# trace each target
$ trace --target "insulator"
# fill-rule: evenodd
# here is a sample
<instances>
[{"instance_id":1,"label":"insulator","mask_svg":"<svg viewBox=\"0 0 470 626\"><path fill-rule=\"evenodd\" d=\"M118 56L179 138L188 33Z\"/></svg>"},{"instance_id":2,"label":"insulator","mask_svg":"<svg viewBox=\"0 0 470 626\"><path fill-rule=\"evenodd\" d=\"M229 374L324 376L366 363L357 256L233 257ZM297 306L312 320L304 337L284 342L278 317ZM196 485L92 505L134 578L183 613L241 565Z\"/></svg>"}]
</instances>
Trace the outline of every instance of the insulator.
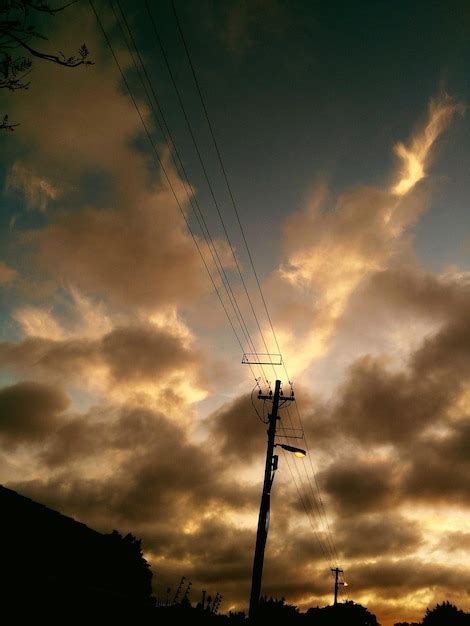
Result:
<instances>
[{"instance_id":1,"label":"insulator","mask_svg":"<svg viewBox=\"0 0 470 626\"><path fill-rule=\"evenodd\" d=\"M283 396L283 392L284 391L280 390L280 396Z\"/></svg>"},{"instance_id":2,"label":"insulator","mask_svg":"<svg viewBox=\"0 0 470 626\"><path fill-rule=\"evenodd\" d=\"M272 397L272 390L269 391L269 396Z\"/></svg>"}]
</instances>

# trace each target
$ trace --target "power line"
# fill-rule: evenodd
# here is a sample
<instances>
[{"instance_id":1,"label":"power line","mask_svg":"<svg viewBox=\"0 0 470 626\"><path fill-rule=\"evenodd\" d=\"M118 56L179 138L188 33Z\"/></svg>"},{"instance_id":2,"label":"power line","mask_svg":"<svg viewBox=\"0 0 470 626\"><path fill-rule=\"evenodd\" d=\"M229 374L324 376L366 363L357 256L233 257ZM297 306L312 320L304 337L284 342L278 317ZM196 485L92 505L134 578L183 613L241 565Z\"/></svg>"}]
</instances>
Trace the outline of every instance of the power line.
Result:
<instances>
[{"instance_id":1,"label":"power line","mask_svg":"<svg viewBox=\"0 0 470 626\"><path fill-rule=\"evenodd\" d=\"M299 487L293 471L288 460L288 454L281 448L284 460L288 468L290 474L293 481L302 505L312 530L315 538L323 554L324 558L328 561L329 559L329 555L324 543L320 537L310 515L309 510L305 502L301 491Z\"/></svg>"},{"instance_id":2,"label":"power line","mask_svg":"<svg viewBox=\"0 0 470 626\"><path fill-rule=\"evenodd\" d=\"M216 293L231 327L242 351L245 351L235 328L212 275L203 254L199 244L175 191L167 171L160 157L157 149L136 100L113 48L113 47L94 5L93 0L89 0L90 5L107 45L109 48L122 79L132 101L153 151L156 158L156 163L160 168L163 173L177 205L182 215L207 272ZM250 364L250 369L255 380L257 379L254 372Z\"/></svg>"},{"instance_id":3,"label":"power line","mask_svg":"<svg viewBox=\"0 0 470 626\"><path fill-rule=\"evenodd\" d=\"M166 54L154 20L146 0L146 5L158 43L161 49L174 86L177 93L178 99L187 123L201 165L215 205L240 278L262 341L266 351L269 353L269 349L266 342L258 317L256 314L252 300L250 296L237 258L222 215L210 182L205 165L197 145L190 121L185 109L182 99L171 71L169 62ZM171 1L172 6L177 26L186 54L199 97L204 111L205 116L219 161L221 165L224 176L232 202L234 204L234 198L230 188L221 156L204 100L194 68L191 57L179 20L174 3ZM254 267L251 256L246 240L235 203L234 205L236 214L250 258L252 266ZM275 366L272 366L275 377L277 377Z\"/></svg>"},{"instance_id":4,"label":"power line","mask_svg":"<svg viewBox=\"0 0 470 626\"><path fill-rule=\"evenodd\" d=\"M228 297L249 349L256 350L245 320L239 306L217 249L206 222L201 208L195 196L189 192L189 178L162 109L160 103L128 22L119 0L116 1L118 7L139 61L138 65L119 18L111 1L111 6L133 64L135 68L151 109L166 143L174 165L177 171L179 165L183 174L183 184L189 203L193 209L212 258ZM163 127L154 105L154 100L162 119ZM153 101L150 95L147 84L153 96ZM261 368L264 377L266 372Z\"/></svg>"},{"instance_id":5,"label":"power line","mask_svg":"<svg viewBox=\"0 0 470 626\"><path fill-rule=\"evenodd\" d=\"M248 243L235 198L231 187L218 143L208 111L191 57L190 53L173 0L171 0L175 20L181 37L191 70L192 74L204 112L205 116L213 143L223 175L224 179L237 220L250 263L257 285L278 352L281 354L280 348L271 318L254 263L253 258ZM259 329L262 337L261 328Z\"/></svg>"},{"instance_id":6,"label":"power line","mask_svg":"<svg viewBox=\"0 0 470 626\"><path fill-rule=\"evenodd\" d=\"M223 175L224 179L238 223L261 298L270 326L278 352L282 357L282 352L276 335L272 321L256 270L253 259L247 240L233 192L228 177L226 170L208 111L190 53L173 0L170 0L178 29L185 51L191 71L202 106L208 127ZM331 532L322 498L320 492L318 482L314 471L310 452L308 455L312 474L315 482L321 509L323 513L328 531L329 540L333 548L333 552L337 559L337 555L332 538ZM283 366L288 382L290 379L284 359L282 358ZM298 417L301 427L304 432L300 411L297 406ZM268 349L258 322L258 327L266 349L268 351ZM307 452L309 452L308 441L306 435L305 438ZM309 479L310 485L313 493L313 488ZM246 291L246 288L244 281L243 283Z\"/></svg>"},{"instance_id":7,"label":"power line","mask_svg":"<svg viewBox=\"0 0 470 626\"><path fill-rule=\"evenodd\" d=\"M131 90L104 28L91 0L90 4L102 31L108 46L119 69L121 76L139 116L147 136L174 197L200 255L204 265L237 341L243 352L243 346L224 303L202 251L181 205L143 117L135 98ZM199 85L189 52L173 2L172 3L178 28L180 33L204 111L214 145L239 225L261 297L279 354L282 355L263 293L243 228L221 155ZM245 335L244 328L248 331L246 325L220 259L199 205L196 206L198 210L194 210L197 219L208 248L234 311L241 328L247 342L255 350L248 332ZM189 128L208 184L231 251L242 283L262 340L267 351L269 352L263 333L237 259L224 221L214 193L187 115L169 64L165 54L164 55L168 69L177 93L179 101ZM164 116L155 94L153 95L159 109L173 145L183 173L189 182L184 166L175 145ZM331 533L312 462L309 454L310 467L315 481L321 507L327 524L330 537ZM148 99L172 154L171 147L162 128L158 117L153 107L152 102L138 68L133 57L134 66L137 70ZM134 41L134 46L139 57L143 71L153 93L153 87ZM164 51L152 16L146 0L146 6L163 53ZM194 207L185 181L183 180L185 190L192 206ZM297 407L299 421L302 431L304 432L300 411ZM290 380L284 360L282 359L283 366L288 380ZM118 20L124 39L130 51L130 48L121 26ZM254 379L257 380L253 370L250 364L250 369ZM310 487L314 496L313 488L306 472ZM222 268L226 281L222 277L219 266ZM133 41L132 32L127 24L128 31ZM118 5L125 21L125 16L119 3ZM240 312L242 322L237 314L236 308ZM305 443L308 452L308 442L305 436ZM334 544L331 537L331 544L335 553ZM263 369L263 375L267 382L266 376ZM230 296L229 290L232 294L234 302ZM273 364L273 370L276 376L276 371ZM291 470L292 477L296 481Z\"/></svg>"},{"instance_id":8,"label":"power line","mask_svg":"<svg viewBox=\"0 0 470 626\"><path fill-rule=\"evenodd\" d=\"M308 442L308 439L303 426L300 409L297 400L295 405L301 427L304 433L304 437L309 465L314 481L317 492L321 510L322 510L328 532L333 549L335 558L337 563L339 562L338 554L336 548L328 519L322 497L319 485L315 471L313 465L312 456Z\"/></svg>"},{"instance_id":9,"label":"power line","mask_svg":"<svg viewBox=\"0 0 470 626\"><path fill-rule=\"evenodd\" d=\"M326 539L325 543L327 547L327 550L333 562L336 560L335 553L332 543L332 538L330 538L330 534L322 519L322 513L310 479L308 475L307 467L305 463L305 458L299 461L302 465L305 475L307 484L310 489L311 497L308 492L308 488L304 495L307 502L311 506L314 516L317 516L322 533ZM297 472L300 484L302 483L301 473L297 463L293 463ZM286 410L291 423L289 407L287 405ZM304 442L305 440L305 432L304 434Z\"/></svg>"}]
</instances>

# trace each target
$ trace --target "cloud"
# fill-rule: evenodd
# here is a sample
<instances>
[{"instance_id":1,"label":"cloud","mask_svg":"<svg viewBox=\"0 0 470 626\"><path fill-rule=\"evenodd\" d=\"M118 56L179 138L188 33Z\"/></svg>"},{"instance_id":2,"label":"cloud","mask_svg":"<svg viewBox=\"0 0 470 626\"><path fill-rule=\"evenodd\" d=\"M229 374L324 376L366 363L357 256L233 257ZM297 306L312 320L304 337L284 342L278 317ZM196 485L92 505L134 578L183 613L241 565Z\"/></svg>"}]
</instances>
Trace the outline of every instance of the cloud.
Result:
<instances>
[{"instance_id":1,"label":"cloud","mask_svg":"<svg viewBox=\"0 0 470 626\"><path fill-rule=\"evenodd\" d=\"M394 190L369 186L358 186L344 192L336 199L330 197L325 186L319 187L304 208L290 216L285 223L283 235L283 259L279 269L272 278L267 288L272 289L282 281L283 285L283 301L288 300L287 313L283 311L282 303L277 305L276 322L281 326L280 335L291 368L298 372L303 370L312 362L325 355L332 337L354 293L366 279L395 265L397 260L412 259L409 231L427 207L429 197L418 183L424 176L432 148L460 106L449 98L431 100L427 121L422 130L413 137L407 154L411 163L421 163L422 170L419 175L399 170L393 175L397 180ZM288 345L301 345L302 349L290 354ZM405 148L400 144L398 150L404 154ZM311 316L305 314L309 307ZM273 293L274 302L278 300Z\"/></svg>"},{"instance_id":2,"label":"cloud","mask_svg":"<svg viewBox=\"0 0 470 626\"><path fill-rule=\"evenodd\" d=\"M320 481L335 507L343 515L368 511L372 512L390 507L396 503L395 476L395 469L393 463L382 460L365 460L354 458L347 458L330 465L330 467L319 474Z\"/></svg>"},{"instance_id":3,"label":"cloud","mask_svg":"<svg viewBox=\"0 0 470 626\"><path fill-rule=\"evenodd\" d=\"M251 402L250 394L246 394L223 405L213 413L205 420L210 432L211 439L219 449L221 456L240 459L249 462L261 458L266 445L265 436L266 426L261 423ZM265 409L254 395L254 400L260 413L266 415Z\"/></svg>"},{"instance_id":4,"label":"cloud","mask_svg":"<svg viewBox=\"0 0 470 626\"><path fill-rule=\"evenodd\" d=\"M65 394L59 390L50 386L33 382L21 382L10 386L0 389L0 437L5 443L15 446L21 443L38 442L42 444L46 436L58 425L60 414L69 406L69 400Z\"/></svg>"},{"instance_id":5,"label":"cloud","mask_svg":"<svg viewBox=\"0 0 470 626\"><path fill-rule=\"evenodd\" d=\"M11 167L6 180L6 189L10 191L21 191L25 197L27 207L38 211L44 213L47 209L49 202L58 198L61 194L61 189L44 178L39 176L25 166L21 162L17 162Z\"/></svg>"},{"instance_id":6,"label":"cloud","mask_svg":"<svg viewBox=\"0 0 470 626\"><path fill-rule=\"evenodd\" d=\"M413 366L420 375L427 373L440 377L441 381L457 388L470 377L470 355L466 349L470 336L470 323L468 315L468 305L466 302L464 307L459 311L433 336L426 339L422 346L415 354L412 361ZM455 383L451 377L456 377Z\"/></svg>"},{"instance_id":7,"label":"cloud","mask_svg":"<svg viewBox=\"0 0 470 626\"><path fill-rule=\"evenodd\" d=\"M421 376L412 373L388 371L382 359L366 356L359 359L350 367L346 381L342 387L333 411L332 419L334 423L342 425L343 430L363 443L370 442L395 443L401 441L406 442L411 437L422 432L425 427L441 419L450 406L455 389L454 385L444 385L442 380L437 380L431 377Z\"/></svg>"},{"instance_id":8,"label":"cloud","mask_svg":"<svg viewBox=\"0 0 470 626\"><path fill-rule=\"evenodd\" d=\"M101 528L116 527L148 531L148 524L158 532L168 532L168 551L177 534L185 534L187 528L199 528L205 516L218 510L221 522L229 511L240 511L252 507L259 494L237 482L221 458L189 440L185 431L161 413L133 406L115 407L92 408L87 414L72 417L60 424L52 421L45 423L41 432L47 435L47 444L38 449L38 459L44 468L55 469L54 473L43 472L43 477L14 482L11 487L79 519L85 519Z\"/></svg>"},{"instance_id":9,"label":"cloud","mask_svg":"<svg viewBox=\"0 0 470 626\"><path fill-rule=\"evenodd\" d=\"M20 93L15 102L16 114L22 123L18 141L28 147L28 155L16 160L9 173L8 186L23 191L25 204L45 211L48 200L60 198L60 208L50 212L46 225L27 232L15 229L17 240L34 259L30 265L36 272L53 279L58 287L71 285L88 294L108 299L117 306L129 306L155 310L159 307L181 305L190 302L209 289L210 283L185 221L161 168L150 155L135 149L134 142L144 133L140 119L127 94L121 90L120 75L108 50L104 45L91 12L75 7L73 20L64 31L53 33L54 44L65 49L75 36L80 43L85 39L96 63L91 67L68 70L54 64L38 63L34 71L34 81L27 101ZM181 180L172 166L168 149L158 146L160 156L183 211L189 214L189 200L194 191ZM216 243L224 264L227 259L226 246L221 242ZM151 132L153 128L146 106L139 103ZM115 46L124 68L128 67L129 59ZM208 251L201 242L202 250L209 262ZM41 113L41 124L37 122L37 111ZM54 89L60 82L60 94ZM31 110L31 97L36 105Z\"/></svg>"},{"instance_id":10,"label":"cloud","mask_svg":"<svg viewBox=\"0 0 470 626\"><path fill-rule=\"evenodd\" d=\"M109 363L112 377L117 382L136 379L140 381L151 380L162 375L168 375L173 371L194 367L196 362L202 358L195 351L191 351L186 347L181 339L159 329L148 327L137 327L117 328L103 338L102 343L102 349L105 360Z\"/></svg>"},{"instance_id":11,"label":"cloud","mask_svg":"<svg viewBox=\"0 0 470 626\"><path fill-rule=\"evenodd\" d=\"M153 193L141 193L132 206L121 210L92 208L58 214L43 229L30 233L29 239L38 249L38 262L44 270L88 293L105 294L117 305L133 305L150 309L189 301L208 288L196 247L187 233L185 223L167 192L162 189Z\"/></svg>"},{"instance_id":12,"label":"cloud","mask_svg":"<svg viewBox=\"0 0 470 626\"><path fill-rule=\"evenodd\" d=\"M388 555L397 558L414 552L423 542L422 533L417 523L407 519L401 515L388 510L384 511L380 510L371 514L352 516L346 515L338 520L333 531L339 549L345 559L364 557L376 558L378 554L382 556Z\"/></svg>"},{"instance_id":13,"label":"cloud","mask_svg":"<svg viewBox=\"0 0 470 626\"><path fill-rule=\"evenodd\" d=\"M447 505L454 503L462 507L470 507L470 500L466 478L470 469L470 421L468 417L448 429L447 434L427 437L409 458L406 474L402 486L403 494L411 501L422 501L436 504L440 503Z\"/></svg>"},{"instance_id":14,"label":"cloud","mask_svg":"<svg viewBox=\"0 0 470 626\"><path fill-rule=\"evenodd\" d=\"M171 385L177 386L183 382L201 394L207 383L201 366L205 361L205 356L195 348L190 337L184 337L168 329L142 323L128 326L118 326L96 338L85 337L52 339L34 335L16 343L10 342L0 342L0 365L15 373L60 382L86 387L102 394L117 394L121 389L121 396L133 390L156 396L171 395L171 402L177 401L177 394L170 394ZM62 337L62 328L55 334Z\"/></svg>"},{"instance_id":15,"label":"cloud","mask_svg":"<svg viewBox=\"0 0 470 626\"><path fill-rule=\"evenodd\" d=\"M52 63L38 62L34 64L32 83L28 91L6 95L5 106L15 107L15 117L21 124L21 131L15 140L28 146L28 156L17 161L10 174L14 180L19 177L22 187L27 181L26 193L30 193L31 181L36 181L32 198L47 200L51 190L65 188L70 191L69 183L76 184L76 179L85 173L109 171L122 176L118 181L121 194L125 194L129 184L141 183L146 172L142 167L143 160L129 144L130 140L142 132L140 120L128 96L120 90L120 75L98 29L95 19L88 7L73 7L73 19L64 22L65 14L58 20L48 24L48 36L57 49L67 50L74 41L79 45L85 40L95 62L92 66L68 69ZM121 51L120 46L116 46L122 66L127 69L130 61ZM143 106L143 114L146 118L148 114ZM48 181L45 187L40 181Z\"/></svg>"},{"instance_id":16,"label":"cloud","mask_svg":"<svg viewBox=\"0 0 470 626\"><path fill-rule=\"evenodd\" d=\"M0 285L5 285L10 283L14 281L18 276L18 272L13 268L8 265L4 262L0 260Z\"/></svg>"},{"instance_id":17,"label":"cloud","mask_svg":"<svg viewBox=\"0 0 470 626\"><path fill-rule=\"evenodd\" d=\"M455 101L446 94L430 101L427 121L423 129L412 138L408 146L399 142L394 149L401 162L401 165L397 181L392 188L392 193L398 196L406 195L426 174L426 168L429 163L433 146L438 138L448 126L452 117L458 112L463 112L463 107L455 103Z\"/></svg>"},{"instance_id":18,"label":"cloud","mask_svg":"<svg viewBox=\"0 0 470 626\"><path fill-rule=\"evenodd\" d=\"M315 401L306 422L309 435L329 446L332 431L338 439L352 438L361 446L373 444L403 446L417 442L426 432L468 412L468 391L470 383L470 362L465 348L469 340L468 305L468 281L449 277L434 277L425 272L412 269L380 272L370 279L360 291L350 326L345 326L342 331L357 335L355 324L366 315L370 315L371 321L367 328L371 330L372 335L391 334L387 341L369 347L359 342L354 348L362 355L356 358L345 368L343 380L335 389L330 401ZM392 324L398 319L400 325L405 324L415 332L417 319L428 320L415 335L411 334L402 350ZM342 337L337 350L348 350L347 335ZM387 316L380 315L381 306L387 309ZM377 299L384 304L373 305L373 298ZM374 349L379 354L367 354Z\"/></svg>"},{"instance_id":19,"label":"cloud","mask_svg":"<svg viewBox=\"0 0 470 626\"><path fill-rule=\"evenodd\" d=\"M24 306L12 312L12 317L18 322L26 336L46 340L59 340L65 338L66 333L56 318L49 309L38 307Z\"/></svg>"},{"instance_id":20,"label":"cloud","mask_svg":"<svg viewBox=\"0 0 470 626\"><path fill-rule=\"evenodd\" d=\"M408 319L412 316L416 316L446 321L456 313L466 308L470 291L470 285L465 277L454 273L437 275L426 271L419 267L409 265L405 267L391 267L371 275L358 291L358 298L364 302L367 308L374 308L373 315L376 317L378 306L387 311L393 316L397 315L404 316Z\"/></svg>"},{"instance_id":21,"label":"cloud","mask_svg":"<svg viewBox=\"0 0 470 626\"><path fill-rule=\"evenodd\" d=\"M438 545L438 548L450 552L470 552L470 532L452 532L442 538Z\"/></svg>"},{"instance_id":22,"label":"cloud","mask_svg":"<svg viewBox=\"0 0 470 626\"><path fill-rule=\"evenodd\" d=\"M370 561L351 566L349 579L353 587L359 591L367 591L380 590L384 597L392 597L399 592L410 592L420 590L445 590L451 588L458 590L465 589L470 581L470 576L465 568L453 567L423 562L417 563L414 558L396 559L378 559L372 563Z\"/></svg>"}]
</instances>

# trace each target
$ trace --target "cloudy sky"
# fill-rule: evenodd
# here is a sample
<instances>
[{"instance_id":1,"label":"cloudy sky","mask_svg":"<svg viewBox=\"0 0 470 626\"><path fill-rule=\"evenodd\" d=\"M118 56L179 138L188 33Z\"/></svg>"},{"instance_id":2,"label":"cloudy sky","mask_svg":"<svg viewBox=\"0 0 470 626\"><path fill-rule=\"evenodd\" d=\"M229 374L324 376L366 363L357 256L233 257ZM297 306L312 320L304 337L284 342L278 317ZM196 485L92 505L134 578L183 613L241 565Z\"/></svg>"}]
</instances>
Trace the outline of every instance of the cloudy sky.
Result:
<instances>
[{"instance_id":1,"label":"cloudy sky","mask_svg":"<svg viewBox=\"0 0 470 626\"><path fill-rule=\"evenodd\" d=\"M247 607L265 444L264 405L250 396L257 377L263 390L279 376L287 394L291 390L285 369L242 366L242 352L279 352L248 256L249 249L297 400L295 408L281 410L283 435L297 433L302 419L310 453L307 461L281 456L274 488L263 591L306 607L331 602L333 564L344 568L349 598L367 605L384 625L419 617L427 606L447 598L469 611L470 491L470 321L469 115L470 10L465 3L386 2L326 3L273 0L177 3L178 14L246 238L244 242L169 1L150 3L161 49L144 1L95 5L126 81L121 75L89 4L84 2L42 22L49 49L72 54L85 40L95 65L71 69L35 62L30 89L1 95L1 111L21 126L0 136L0 438L0 482L106 533L115 528L141 537L153 568L156 595L176 586L182 574L192 580L195 600L201 589L224 594L223 609ZM126 20L151 83L149 102L139 79ZM167 141L159 125L160 109L174 142Z\"/></svg>"}]
</instances>

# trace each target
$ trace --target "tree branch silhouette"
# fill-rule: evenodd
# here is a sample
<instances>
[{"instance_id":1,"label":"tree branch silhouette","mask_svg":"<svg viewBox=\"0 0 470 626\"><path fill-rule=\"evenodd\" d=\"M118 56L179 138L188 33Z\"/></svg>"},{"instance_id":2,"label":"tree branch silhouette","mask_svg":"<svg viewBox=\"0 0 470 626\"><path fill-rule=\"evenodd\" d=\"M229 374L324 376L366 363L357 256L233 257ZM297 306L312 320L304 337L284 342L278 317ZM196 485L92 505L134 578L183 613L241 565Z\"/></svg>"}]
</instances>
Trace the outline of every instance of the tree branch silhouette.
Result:
<instances>
[{"instance_id":1,"label":"tree branch silhouette","mask_svg":"<svg viewBox=\"0 0 470 626\"><path fill-rule=\"evenodd\" d=\"M30 21L30 17L36 13L43 13L53 16L74 4L79 0L75 0L57 7L51 7L48 1L25 0L0 0L0 89L7 89L11 91L28 89L30 85L29 76L32 70L33 58L50 62L70 68L95 64L89 58L89 50L84 42L80 47L77 54L67 56L61 51L55 54L38 49L31 40L35 39L48 40ZM0 124L0 130L12 130L20 124L11 124L6 114ZM21 50L22 54L14 53Z\"/></svg>"}]
</instances>

